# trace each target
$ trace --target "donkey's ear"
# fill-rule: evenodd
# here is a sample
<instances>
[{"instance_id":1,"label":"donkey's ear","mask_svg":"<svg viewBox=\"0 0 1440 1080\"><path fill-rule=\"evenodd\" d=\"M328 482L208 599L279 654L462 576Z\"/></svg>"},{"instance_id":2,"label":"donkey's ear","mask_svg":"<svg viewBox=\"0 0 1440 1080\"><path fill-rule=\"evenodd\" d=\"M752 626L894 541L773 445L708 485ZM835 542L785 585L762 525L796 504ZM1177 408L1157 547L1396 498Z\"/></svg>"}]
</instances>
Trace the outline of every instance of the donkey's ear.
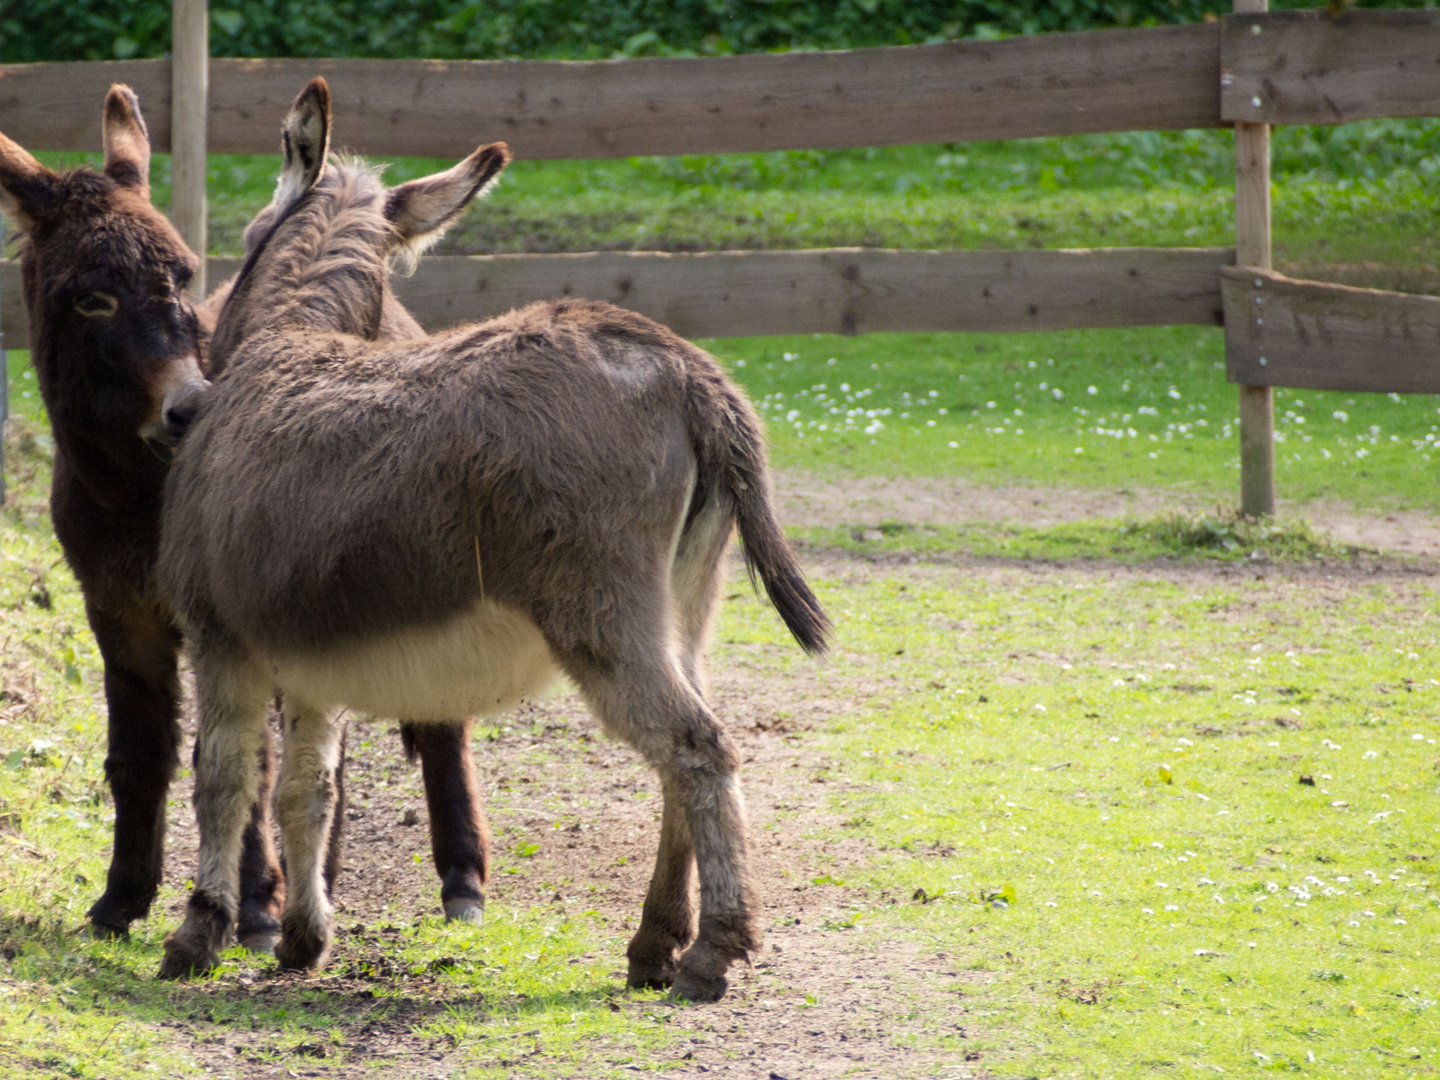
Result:
<instances>
[{"instance_id":1,"label":"donkey's ear","mask_svg":"<svg viewBox=\"0 0 1440 1080\"><path fill-rule=\"evenodd\" d=\"M147 127L140 111L137 95L127 86L118 83L112 85L106 96L103 113L104 173L123 186L138 188L148 195L148 182L151 148Z\"/></svg>"},{"instance_id":2,"label":"donkey's ear","mask_svg":"<svg viewBox=\"0 0 1440 1080\"><path fill-rule=\"evenodd\" d=\"M485 194L498 180L500 174L512 158L507 146L504 142L483 146L449 170L402 184L390 190L384 212L395 228L399 244L415 250L437 240L444 230L457 219L470 201Z\"/></svg>"},{"instance_id":3,"label":"donkey's ear","mask_svg":"<svg viewBox=\"0 0 1440 1080\"><path fill-rule=\"evenodd\" d=\"M312 188L323 174L329 149L331 118L331 98L327 83L322 77L313 78L296 98L282 126L282 148L284 160L274 202L278 212L282 212Z\"/></svg>"},{"instance_id":4,"label":"donkey's ear","mask_svg":"<svg viewBox=\"0 0 1440 1080\"><path fill-rule=\"evenodd\" d=\"M40 217L59 202L60 192L56 176L37 161L34 157L12 140L0 133L0 210L10 217L21 230L28 231Z\"/></svg>"}]
</instances>

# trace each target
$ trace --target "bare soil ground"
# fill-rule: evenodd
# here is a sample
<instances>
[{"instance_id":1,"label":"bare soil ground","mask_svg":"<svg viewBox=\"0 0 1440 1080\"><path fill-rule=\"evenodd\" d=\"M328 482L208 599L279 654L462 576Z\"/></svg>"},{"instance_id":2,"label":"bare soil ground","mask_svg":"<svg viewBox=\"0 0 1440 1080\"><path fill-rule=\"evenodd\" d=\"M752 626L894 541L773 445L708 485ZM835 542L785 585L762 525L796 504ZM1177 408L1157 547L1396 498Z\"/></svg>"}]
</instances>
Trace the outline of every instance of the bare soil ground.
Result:
<instances>
[{"instance_id":1,"label":"bare soil ground","mask_svg":"<svg viewBox=\"0 0 1440 1080\"><path fill-rule=\"evenodd\" d=\"M955 985L987 976L968 967L975 958L929 953L915 943L863 930L839 934L823 925L843 921L847 889L812 883L872 857L870 841L839 826L826 798L846 784L806 736L841 715L856 694L877 686L840 685L820 667L806 664L777 677L774 667L740 651L715 670L715 699L742 747L766 942L752 969L735 971L730 994L717 1006L671 1007L684 1066L658 1075L806 1080L832 1077L985 1076L980 1055L941 1055L914 1046L920 1033L986 1034L967 1013ZM176 1024L175 1038L219 1076L373 1076L377 1067L393 1078L447 1077L466 1060L463 1052L416 1034L413 1027L444 1007L485 1009L483 999L414 993L411 1006L379 1008L374 986L387 972L364 968L388 933L439 911L418 771L405 765L394 724L354 719L349 736L346 866L337 888L341 934L330 969L314 977L224 978L215 985L215 994L292 995L305 984L346 1001L346 1061L327 1060L328 1048L317 1047L314 1068L301 1071L266 1060L262 1035L198 1020ZM628 748L607 740L576 696L567 692L502 719L498 738L478 744L476 757L496 839L490 908L584 905L628 932L638 917L659 832L655 779ZM827 525L899 520L925 524L996 520L1036 524L1194 508L1172 492L1097 492L981 488L953 480L828 480L791 471L777 477L783 519L790 524ZM819 554L812 569L833 580L858 582L879 571L925 577L978 572L1015 588L1030 574L1143 575L1185 578L1267 574L1282 592L1307 578L1307 589L1345 588L1354 576L1433 574L1440 549L1440 520L1412 512L1369 517L1341 507L1309 507L1306 515L1339 538L1421 557L1306 570L1219 564L1191 567L1001 565L961 559L962 566L888 565L842 555ZM196 838L187 785L176 789L167 878L182 882L192 874ZM654 1011L658 1006L623 995L624 947L607 945L613 959L614 1008ZM520 842L541 846L532 859L512 854ZM619 1062L597 1046L596 1064ZM795 1007L805 993L814 996L813 1007ZM519 1048L513 1066L528 1064Z\"/></svg>"}]
</instances>

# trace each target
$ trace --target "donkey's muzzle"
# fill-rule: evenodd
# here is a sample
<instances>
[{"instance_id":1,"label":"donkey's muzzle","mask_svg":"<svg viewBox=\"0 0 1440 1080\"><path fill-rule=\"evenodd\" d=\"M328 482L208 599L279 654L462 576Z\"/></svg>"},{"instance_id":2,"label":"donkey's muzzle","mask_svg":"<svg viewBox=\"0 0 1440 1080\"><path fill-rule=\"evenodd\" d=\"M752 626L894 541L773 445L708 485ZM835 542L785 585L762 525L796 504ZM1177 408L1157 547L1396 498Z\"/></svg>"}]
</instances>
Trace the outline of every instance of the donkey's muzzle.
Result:
<instances>
[{"instance_id":1,"label":"donkey's muzzle","mask_svg":"<svg viewBox=\"0 0 1440 1080\"><path fill-rule=\"evenodd\" d=\"M161 425L172 446L179 442L188 431L198 412L200 404L210 388L210 383L206 380L199 378L189 380L167 393L162 406Z\"/></svg>"}]
</instances>

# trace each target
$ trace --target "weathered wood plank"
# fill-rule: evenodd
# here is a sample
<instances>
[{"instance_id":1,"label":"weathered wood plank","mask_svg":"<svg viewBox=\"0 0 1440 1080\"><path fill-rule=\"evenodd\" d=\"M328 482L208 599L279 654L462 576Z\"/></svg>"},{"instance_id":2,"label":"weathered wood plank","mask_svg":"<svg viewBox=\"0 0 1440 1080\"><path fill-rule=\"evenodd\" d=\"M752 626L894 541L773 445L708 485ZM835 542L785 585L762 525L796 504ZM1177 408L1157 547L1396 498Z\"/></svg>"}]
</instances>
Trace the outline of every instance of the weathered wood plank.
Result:
<instances>
[{"instance_id":1,"label":"weathered wood plank","mask_svg":"<svg viewBox=\"0 0 1440 1080\"><path fill-rule=\"evenodd\" d=\"M1232 249L1124 249L995 251L896 251L853 249L781 252L653 253L604 253L425 258L414 276L395 281L398 295L430 330L486 318L534 300L570 296L609 300L657 319L689 337L894 331L1019 331L1136 325L1218 324L1221 314L1218 269L1234 260ZM0 292L7 335L12 347L25 347L25 316L19 301L19 272L13 261L0 264ZM238 271L239 259L210 258L209 280L217 284Z\"/></svg>"},{"instance_id":2,"label":"weathered wood plank","mask_svg":"<svg viewBox=\"0 0 1440 1080\"><path fill-rule=\"evenodd\" d=\"M865 249L831 249L811 251L685 253L612 253L433 258L425 260L414 278L396 281L398 295L426 326L436 328L495 315L536 299L571 296L608 300L645 314L690 337L894 331L1016 331L1128 325L1219 323L1218 267L1233 260L1229 249L1134 249L1006 251L896 251Z\"/></svg>"},{"instance_id":3,"label":"weathered wood plank","mask_svg":"<svg viewBox=\"0 0 1440 1080\"><path fill-rule=\"evenodd\" d=\"M337 138L363 154L461 156L483 141L504 138L520 158L578 158L926 143L1108 131L1218 126L1218 26L1199 25L1047 35L993 42L964 42L830 52L588 62L452 62L332 60L216 60L212 66L212 152L272 152L285 108L309 76L323 74L334 90Z\"/></svg>"},{"instance_id":4,"label":"weathered wood plank","mask_svg":"<svg viewBox=\"0 0 1440 1080\"><path fill-rule=\"evenodd\" d=\"M0 65L0 131L29 150L101 151L101 110L105 94L114 81L128 84L137 92L155 152L169 152L171 111L170 61L166 60ZM278 133L279 117L274 124Z\"/></svg>"},{"instance_id":5,"label":"weathered wood plank","mask_svg":"<svg viewBox=\"0 0 1440 1080\"><path fill-rule=\"evenodd\" d=\"M1292 279L1276 273L1252 268L1226 267L1222 272L1228 378L1240 384L1376 392L1440 393L1440 298Z\"/></svg>"},{"instance_id":6,"label":"weathered wood plank","mask_svg":"<svg viewBox=\"0 0 1440 1080\"><path fill-rule=\"evenodd\" d=\"M1221 109L1224 120L1278 124L1333 124L1368 118L1440 115L1440 10L1352 10L1333 17L1324 7L1310 10L1227 16L1223 21L1221 60Z\"/></svg>"},{"instance_id":7,"label":"weathered wood plank","mask_svg":"<svg viewBox=\"0 0 1440 1080\"><path fill-rule=\"evenodd\" d=\"M886 145L1219 125L1219 27L1201 24L831 52L605 61L212 60L209 134L211 152L276 152L280 122L294 95L313 74L325 75L334 90L337 139L357 152L382 155L461 156L483 141L504 138L521 158L574 158ZM128 81L139 93L157 150L169 149L169 61L0 65L0 130L32 149L99 149L99 104L110 81Z\"/></svg>"}]
</instances>

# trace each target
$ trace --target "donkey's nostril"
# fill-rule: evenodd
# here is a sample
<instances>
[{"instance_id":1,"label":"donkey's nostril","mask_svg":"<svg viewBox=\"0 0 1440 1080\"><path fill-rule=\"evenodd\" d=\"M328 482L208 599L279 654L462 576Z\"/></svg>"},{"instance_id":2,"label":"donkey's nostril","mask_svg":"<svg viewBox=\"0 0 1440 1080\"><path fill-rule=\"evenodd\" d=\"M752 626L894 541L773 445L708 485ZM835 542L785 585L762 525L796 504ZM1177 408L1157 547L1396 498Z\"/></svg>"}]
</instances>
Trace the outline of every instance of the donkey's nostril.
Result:
<instances>
[{"instance_id":1,"label":"donkey's nostril","mask_svg":"<svg viewBox=\"0 0 1440 1080\"><path fill-rule=\"evenodd\" d=\"M195 401L189 401L170 406L165 410L164 417L165 427L174 438L179 439L186 433L194 418L197 410Z\"/></svg>"}]
</instances>

